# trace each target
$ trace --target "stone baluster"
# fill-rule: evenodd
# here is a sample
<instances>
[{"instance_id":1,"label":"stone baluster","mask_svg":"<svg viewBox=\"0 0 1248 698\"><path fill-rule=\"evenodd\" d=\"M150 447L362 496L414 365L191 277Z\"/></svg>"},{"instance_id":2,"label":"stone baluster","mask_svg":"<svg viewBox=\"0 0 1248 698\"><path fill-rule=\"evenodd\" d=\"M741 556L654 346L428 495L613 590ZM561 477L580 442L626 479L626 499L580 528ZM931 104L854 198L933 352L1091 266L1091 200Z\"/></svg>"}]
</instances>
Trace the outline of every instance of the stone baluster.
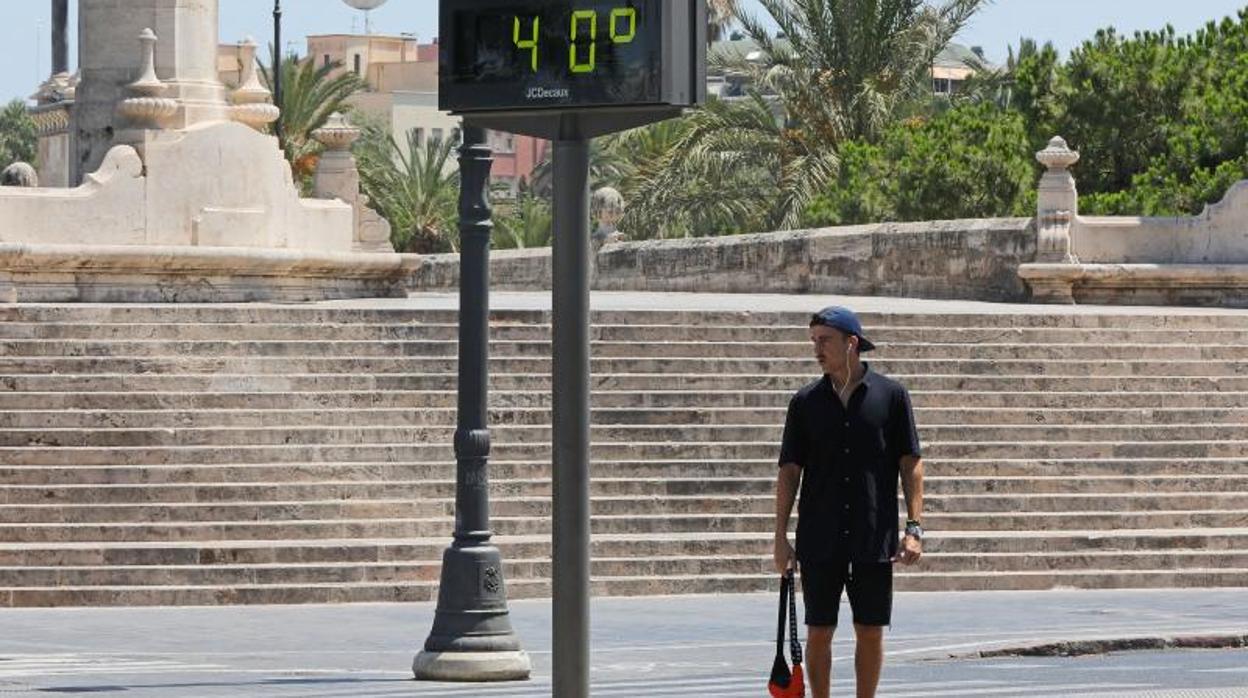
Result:
<instances>
[{"instance_id":1,"label":"stone baluster","mask_svg":"<svg viewBox=\"0 0 1248 698\"><path fill-rule=\"evenodd\" d=\"M1080 159L1080 154L1070 149L1064 139L1059 136L1053 138L1045 149L1036 153L1036 159L1048 169L1039 182L1037 214L1037 262L1052 264L1072 264L1077 262L1071 251L1071 228L1078 214L1078 194L1075 180L1069 169Z\"/></svg>"},{"instance_id":2,"label":"stone baluster","mask_svg":"<svg viewBox=\"0 0 1248 698\"><path fill-rule=\"evenodd\" d=\"M257 42L251 37L247 37L239 46L239 59L241 64L240 87L231 94L233 105L230 109L230 115L232 119L260 131L278 120L281 114L280 109L272 103L272 94L259 80L256 64Z\"/></svg>"},{"instance_id":3,"label":"stone baluster","mask_svg":"<svg viewBox=\"0 0 1248 698\"><path fill-rule=\"evenodd\" d=\"M391 229L389 223L368 206L369 198L361 193L359 172L356 160L350 148L361 137L361 131L350 124L342 114L334 113L323 127L312 132L312 137L325 148L319 160L314 179L314 196L323 199L339 199L351 205L355 212L354 250L358 252L395 252L390 240Z\"/></svg>"},{"instance_id":4,"label":"stone baluster","mask_svg":"<svg viewBox=\"0 0 1248 698\"><path fill-rule=\"evenodd\" d=\"M140 77L126 88L132 97L124 100L117 106L120 115L138 127L148 129L163 129L178 110L178 104L176 100L160 96L166 93L167 85L158 78L155 68L155 46L158 38L150 28L145 28L139 38L143 52L143 65Z\"/></svg>"}]
</instances>

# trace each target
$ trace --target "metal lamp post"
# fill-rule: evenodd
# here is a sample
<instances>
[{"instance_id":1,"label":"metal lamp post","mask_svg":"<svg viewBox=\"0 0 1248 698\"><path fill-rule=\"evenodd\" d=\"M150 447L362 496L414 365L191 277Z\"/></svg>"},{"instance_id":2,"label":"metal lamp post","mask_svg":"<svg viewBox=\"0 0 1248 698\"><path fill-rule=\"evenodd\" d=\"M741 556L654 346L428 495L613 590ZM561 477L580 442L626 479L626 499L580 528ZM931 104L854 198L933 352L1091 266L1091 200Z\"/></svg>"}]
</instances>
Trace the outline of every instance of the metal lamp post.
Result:
<instances>
[{"instance_id":1,"label":"metal lamp post","mask_svg":"<svg viewBox=\"0 0 1248 698\"><path fill-rule=\"evenodd\" d=\"M432 631L412 665L416 679L444 681L499 681L528 679L531 669L529 658L522 650L510 623L500 552L490 542L488 458L490 450L490 435L487 422L488 378L489 251L492 226L487 184L493 160L491 151L485 144L485 129L465 124L459 159L461 176L460 209L461 245L458 386L458 413L454 444L457 462L455 531L452 545L444 552L436 614Z\"/></svg>"},{"instance_id":2,"label":"metal lamp post","mask_svg":"<svg viewBox=\"0 0 1248 698\"><path fill-rule=\"evenodd\" d=\"M279 108L283 108L282 79L282 15L281 0L275 0L273 15L274 21L273 66L273 101ZM279 141L283 141L283 132L282 121L280 117L274 124L274 129Z\"/></svg>"}]
</instances>

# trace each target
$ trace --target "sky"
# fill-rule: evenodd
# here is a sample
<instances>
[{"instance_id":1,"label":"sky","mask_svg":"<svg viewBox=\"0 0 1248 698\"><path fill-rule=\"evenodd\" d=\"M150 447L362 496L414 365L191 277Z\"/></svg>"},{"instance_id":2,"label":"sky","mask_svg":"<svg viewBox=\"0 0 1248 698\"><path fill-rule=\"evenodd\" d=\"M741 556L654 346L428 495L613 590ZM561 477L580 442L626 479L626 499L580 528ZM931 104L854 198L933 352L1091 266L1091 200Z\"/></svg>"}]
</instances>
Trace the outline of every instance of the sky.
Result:
<instances>
[{"instance_id":1,"label":"sky","mask_svg":"<svg viewBox=\"0 0 1248 698\"><path fill-rule=\"evenodd\" d=\"M1169 22L1181 33L1191 32L1213 19L1233 14L1248 5L1248 0L1186 0L1178 4L1172 0L995 0L966 27L958 41L969 46L983 46L990 61L1003 62L1008 46L1017 44L1020 35L1054 43L1064 53L1093 35L1098 28L1112 26L1123 32L1161 28ZM30 96L50 72L50 2L46 0L0 0L0 36L9 58L0 63L0 100ZM292 49L303 50L302 38L309 34L363 31L362 13L347 7L342 0L284 0L283 40ZM425 42L437 34L437 0L391 0L372 14L373 31L388 33L412 33ZM272 40L272 3L267 0L221 0L221 40L232 43L252 34L262 45ZM76 26L76 2L71 1L71 34ZM758 9L757 0L742 0L747 8ZM71 44L71 65L76 64L75 49Z\"/></svg>"}]
</instances>

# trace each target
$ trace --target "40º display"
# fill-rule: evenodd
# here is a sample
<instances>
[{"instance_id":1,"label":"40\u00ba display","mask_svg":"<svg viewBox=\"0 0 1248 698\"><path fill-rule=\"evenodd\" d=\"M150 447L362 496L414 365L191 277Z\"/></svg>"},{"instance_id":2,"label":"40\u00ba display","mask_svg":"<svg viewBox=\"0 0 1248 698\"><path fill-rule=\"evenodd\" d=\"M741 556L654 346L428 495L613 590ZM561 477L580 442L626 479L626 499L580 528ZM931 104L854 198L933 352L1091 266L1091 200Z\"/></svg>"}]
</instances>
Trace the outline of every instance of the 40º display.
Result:
<instances>
[{"instance_id":1,"label":"40\u00ba display","mask_svg":"<svg viewBox=\"0 0 1248 698\"><path fill-rule=\"evenodd\" d=\"M440 13L440 108L454 112L505 112L521 110L560 110L601 107L689 105L697 98L696 73L698 57L691 40L696 34L697 4L692 0L585 0L562 2L534 0L443 0Z\"/></svg>"}]
</instances>

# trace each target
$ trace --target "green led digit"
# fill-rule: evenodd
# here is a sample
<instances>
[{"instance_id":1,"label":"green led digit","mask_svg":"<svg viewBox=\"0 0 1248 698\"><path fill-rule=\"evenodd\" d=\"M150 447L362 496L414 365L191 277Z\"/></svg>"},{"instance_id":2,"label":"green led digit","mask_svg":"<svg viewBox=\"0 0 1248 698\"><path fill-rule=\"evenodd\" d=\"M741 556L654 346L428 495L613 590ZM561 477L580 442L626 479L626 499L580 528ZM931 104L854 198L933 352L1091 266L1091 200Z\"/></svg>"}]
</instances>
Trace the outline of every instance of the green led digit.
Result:
<instances>
[{"instance_id":1,"label":"green led digit","mask_svg":"<svg viewBox=\"0 0 1248 698\"><path fill-rule=\"evenodd\" d=\"M572 13L569 52L569 65L572 73L585 73L594 71L596 60L597 16L595 10L577 10ZM588 20L590 37L588 63L579 63L577 45L578 31L582 20Z\"/></svg>"},{"instance_id":2,"label":"green led digit","mask_svg":"<svg viewBox=\"0 0 1248 698\"><path fill-rule=\"evenodd\" d=\"M611 11L610 20L611 24L610 29L610 36L613 43L620 44L629 43L634 40L636 29L636 9L631 8L616 8ZM618 20L625 18L628 20L628 28L626 33L621 33L617 31Z\"/></svg>"},{"instance_id":3,"label":"green led digit","mask_svg":"<svg viewBox=\"0 0 1248 698\"><path fill-rule=\"evenodd\" d=\"M531 67L533 72L537 72L538 66L538 41L540 17L533 17L532 24L531 38L521 40L521 20L518 16L514 18L513 31L513 41L516 47L520 49L527 49L531 50Z\"/></svg>"}]
</instances>

